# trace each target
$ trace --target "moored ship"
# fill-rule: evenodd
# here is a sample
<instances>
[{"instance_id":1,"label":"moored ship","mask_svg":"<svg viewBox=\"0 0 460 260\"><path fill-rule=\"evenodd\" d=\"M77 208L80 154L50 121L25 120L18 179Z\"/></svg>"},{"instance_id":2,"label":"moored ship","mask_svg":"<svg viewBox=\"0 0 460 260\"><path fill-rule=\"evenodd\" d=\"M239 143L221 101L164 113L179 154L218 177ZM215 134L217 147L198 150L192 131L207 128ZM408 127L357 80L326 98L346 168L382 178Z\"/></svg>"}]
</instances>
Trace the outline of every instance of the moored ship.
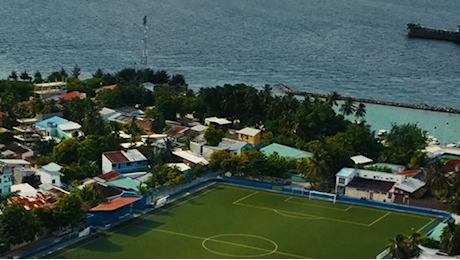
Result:
<instances>
[{"instance_id":1,"label":"moored ship","mask_svg":"<svg viewBox=\"0 0 460 260\"><path fill-rule=\"evenodd\" d=\"M460 43L460 25L457 30L458 31L450 31L446 30L423 27L419 24L413 23L408 23L407 26L408 32L408 36L411 37L430 39L449 41Z\"/></svg>"}]
</instances>

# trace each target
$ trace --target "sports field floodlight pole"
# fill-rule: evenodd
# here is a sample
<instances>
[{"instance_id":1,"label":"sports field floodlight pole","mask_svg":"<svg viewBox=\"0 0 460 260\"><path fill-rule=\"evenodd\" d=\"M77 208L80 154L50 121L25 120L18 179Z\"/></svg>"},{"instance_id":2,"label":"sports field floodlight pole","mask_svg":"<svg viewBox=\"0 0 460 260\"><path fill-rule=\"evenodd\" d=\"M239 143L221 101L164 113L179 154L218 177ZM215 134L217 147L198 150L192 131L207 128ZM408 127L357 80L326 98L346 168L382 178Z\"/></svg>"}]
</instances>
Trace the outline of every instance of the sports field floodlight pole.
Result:
<instances>
[{"instance_id":1,"label":"sports field floodlight pole","mask_svg":"<svg viewBox=\"0 0 460 260\"><path fill-rule=\"evenodd\" d=\"M444 131L443 142L443 146L446 146L445 140L446 136L447 127L449 123L447 121L445 127Z\"/></svg>"}]
</instances>

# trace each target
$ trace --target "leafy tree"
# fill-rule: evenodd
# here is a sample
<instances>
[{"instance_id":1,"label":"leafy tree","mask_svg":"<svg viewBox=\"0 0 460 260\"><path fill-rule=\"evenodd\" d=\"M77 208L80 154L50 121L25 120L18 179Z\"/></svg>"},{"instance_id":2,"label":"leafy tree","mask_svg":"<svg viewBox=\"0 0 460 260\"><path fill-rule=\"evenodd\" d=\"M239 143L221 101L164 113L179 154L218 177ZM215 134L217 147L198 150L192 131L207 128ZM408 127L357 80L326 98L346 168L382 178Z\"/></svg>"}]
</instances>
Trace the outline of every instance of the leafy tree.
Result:
<instances>
[{"instance_id":1,"label":"leafy tree","mask_svg":"<svg viewBox=\"0 0 460 260\"><path fill-rule=\"evenodd\" d=\"M54 231L55 227L54 229L55 220L53 216L53 212L52 208L39 207L32 210L33 214L37 217L40 222L40 225L52 231Z\"/></svg>"},{"instance_id":2,"label":"leafy tree","mask_svg":"<svg viewBox=\"0 0 460 260\"><path fill-rule=\"evenodd\" d=\"M164 116L160 113L154 108L148 108L145 113L145 117L151 120L151 128L150 130L155 133L161 133L163 132L166 125Z\"/></svg>"},{"instance_id":3,"label":"leafy tree","mask_svg":"<svg viewBox=\"0 0 460 260\"><path fill-rule=\"evenodd\" d=\"M69 165L73 163L78 157L78 150L80 145L77 139L73 138L70 138L63 141L53 148L53 156L57 163L60 164Z\"/></svg>"},{"instance_id":4,"label":"leafy tree","mask_svg":"<svg viewBox=\"0 0 460 260\"><path fill-rule=\"evenodd\" d=\"M448 253L450 255L456 255L460 254L460 227L458 224L452 223L448 223L448 225L443 229L443 233L441 234L440 243L440 248L444 251Z\"/></svg>"},{"instance_id":5,"label":"leafy tree","mask_svg":"<svg viewBox=\"0 0 460 260\"><path fill-rule=\"evenodd\" d=\"M382 160L386 162L398 164L407 165L415 155L417 157L417 153L426 146L427 138L421 129L415 124L394 125L394 123L390 132L385 138L385 149L382 155Z\"/></svg>"},{"instance_id":6,"label":"leafy tree","mask_svg":"<svg viewBox=\"0 0 460 260\"><path fill-rule=\"evenodd\" d=\"M224 136L225 138L225 133L224 131L213 126L211 126L207 128L204 134L204 137L208 145L213 146L217 146L222 140Z\"/></svg>"},{"instance_id":7,"label":"leafy tree","mask_svg":"<svg viewBox=\"0 0 460 260\"><path fill-rule=\"evenodd\" d=\"M244 176L258 176L266 174L266 169L268 168L268 164L264 155L264 154L259 151L251 150L247 150L237 156L239 157L239 163L237 167L238 173Z\"/></svg>"},{"instance_id":8,"label":"leafy tree","mask_svg":"<svg viewBox=\"0 0 460 260\"><path fill-rule=\"evenodd\" d=\"M149 186L145 183L140 183L137 188L138 188L139 192L138 193L143 196L145 195L149 195L153 194L153 192L151 188L149 188Z\"/></svg>"},{"instance_id":9,"label":"leafy tree","mask_svg":"<svg viewBox=\"0 0 460 260\"><path fill-rule=\"evenodd\" d=\"M212 153L210 159L209 163L211 168L215 170L219 170L223 168L222 166L222 162L232 157L232 155L231 153L225 150L220 150Z\"/></svg>"},{"instance_id":10,"label":"leafy tree","mask_svg":"<svg viewBox=\"0 0 460 260\"><path fill-rule=\"evenodd\" d=\"M96 96L96 99L98 103L102 107L118 108L123 106L124 104L121 91L117 88L113 90L111 90L107 89L99 91Z\"/></svg>"},{"instance_id":11,"label":"leafy tree","mask_svg":"<svg viewBox=\"0 0 460 260\"><path fill-rule=\"evenodd\" d=\"M324 189L329 183L330 178L328 177L330 174L330 170L326 160L322 159L317 156L315 156L309 159L303 159L298 163L297 167L297 171L307 179L309 180L312 186L317 187L320 189Z\"/></svg>"},{"instance_id":12,"label":"leafy tree","mask_svg":"<svg viewBox=\"0 0 460 260\"><path fill-rule=\"evenodd\" d=\"M23 205L19 204L11 204L2 210L2 216L0 220L0 230L3 237L4 242L9 245L16 244L20 244L26 242L31 242L35 240L37 235L40 230L40 224L39 220L32 212L25 209Z\"/></svg>"},{"instance_id":13,"label":"leafy tree","mask_svg":"<svg viewBox=\"0 0 460 260\"><path fill-rule=\"evenodd\" d=\"M71 71L71 76L76 79L78 79L81 74L81 69L76 63L75 65Z\"/></svg>"},{"instance_id":14,"label":"leafy tree","mask_svg":"<svg viewBox=\"0 0 460 260\"><path fill-rule=\"evenodd\" d=\"M105 201L104 196L100 190L95 186L97 185L86 185L82 188L77 190L77 194L82 200L83 201L88 203L90 207L95 207Z\"/></svg>"},{"instance_id":15,"label":"leafy tree","mask_svg":"<svg viewBox=\"0 0 460 260\"><path fill-rule=\"evenodd\" d=\"M176 85L184 85L186 84L184 76L180 74L175 74L177 75L173 75L169 83L169 84L173 86Z\"/></svg>"},{"instance_id":16,"label":"leafy tree","mask_svg":"<svg viewBox=\"0 0 460 260\"><path fill-rule=\"evenodd\" d=\"M72 194L62 196L58 202L53 209L53 216L55 220L55 227L62 227L75 226L83 222L86 217L85 213L82 208L82 204L83 202L81 198L76 194L70 193Z\"/></svg>"}]
</instances>

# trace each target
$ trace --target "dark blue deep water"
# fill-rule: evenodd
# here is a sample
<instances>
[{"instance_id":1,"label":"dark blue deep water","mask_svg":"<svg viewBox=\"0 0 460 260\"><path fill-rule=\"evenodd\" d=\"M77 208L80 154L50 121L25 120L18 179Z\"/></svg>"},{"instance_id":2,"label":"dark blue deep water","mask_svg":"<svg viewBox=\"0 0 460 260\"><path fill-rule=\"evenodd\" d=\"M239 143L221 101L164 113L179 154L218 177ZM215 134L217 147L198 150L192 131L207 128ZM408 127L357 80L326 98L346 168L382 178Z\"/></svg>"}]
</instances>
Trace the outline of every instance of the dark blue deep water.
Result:
<instances>
[{"instance_id":1,"label":"dark blue deep water","mask_svg":"<svg viewBox=\"0 0 460 260\"><path fill-rule=\"evenodd\" d=\"M154 69L164 69L169 72L184 74L191 87L212 86L217 84L243 82L256 85L284 83L292 88L327 93L335 90L344 95L460 108L460 46L446 42L410 39L406 38L406 23L414 21L437 28L455 29L460 22L460 0L430 1L424 0L79 0L0 0L0 77L5 78L12 70L34 72L38 70L45 74L62 67L69 69L78 63L86 78L99 67L109 72L140 64L143 15L148 15L149 33L149 65Z\"/></svg>"}]
</instances>

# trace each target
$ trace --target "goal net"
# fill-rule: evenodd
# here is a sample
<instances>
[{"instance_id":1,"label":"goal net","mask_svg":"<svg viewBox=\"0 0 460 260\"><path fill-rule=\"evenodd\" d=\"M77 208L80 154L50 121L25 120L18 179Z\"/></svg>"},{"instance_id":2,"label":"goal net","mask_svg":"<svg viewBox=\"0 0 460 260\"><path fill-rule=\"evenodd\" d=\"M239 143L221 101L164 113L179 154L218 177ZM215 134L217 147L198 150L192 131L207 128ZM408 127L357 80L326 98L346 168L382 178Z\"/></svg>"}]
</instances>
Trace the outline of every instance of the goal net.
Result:
<instances>
[{"instance_id":1,"label":"goal net","mask_svg":"<svg viewBox=\"0 0 460 260\"><path fill-rule=\"evenodd\" d=\"M337 195L335 194L328 193L324 192L314 191L309 191L309 199L313 198L318 199L328 200L334 202L332 203L336 203L336 199Z\"/></svg>"},{"instance_id":2,"label":"goal net","mask_svg":"<svg viewBox=\"0 0 460 260\"><path fill-rule=\"evenodd\" d=\"M169 197L170 196L164 196L166 197L162 197L158 199L155 206L156 208L163 207L166 203Z\"/></svg>"}]
</instances>

